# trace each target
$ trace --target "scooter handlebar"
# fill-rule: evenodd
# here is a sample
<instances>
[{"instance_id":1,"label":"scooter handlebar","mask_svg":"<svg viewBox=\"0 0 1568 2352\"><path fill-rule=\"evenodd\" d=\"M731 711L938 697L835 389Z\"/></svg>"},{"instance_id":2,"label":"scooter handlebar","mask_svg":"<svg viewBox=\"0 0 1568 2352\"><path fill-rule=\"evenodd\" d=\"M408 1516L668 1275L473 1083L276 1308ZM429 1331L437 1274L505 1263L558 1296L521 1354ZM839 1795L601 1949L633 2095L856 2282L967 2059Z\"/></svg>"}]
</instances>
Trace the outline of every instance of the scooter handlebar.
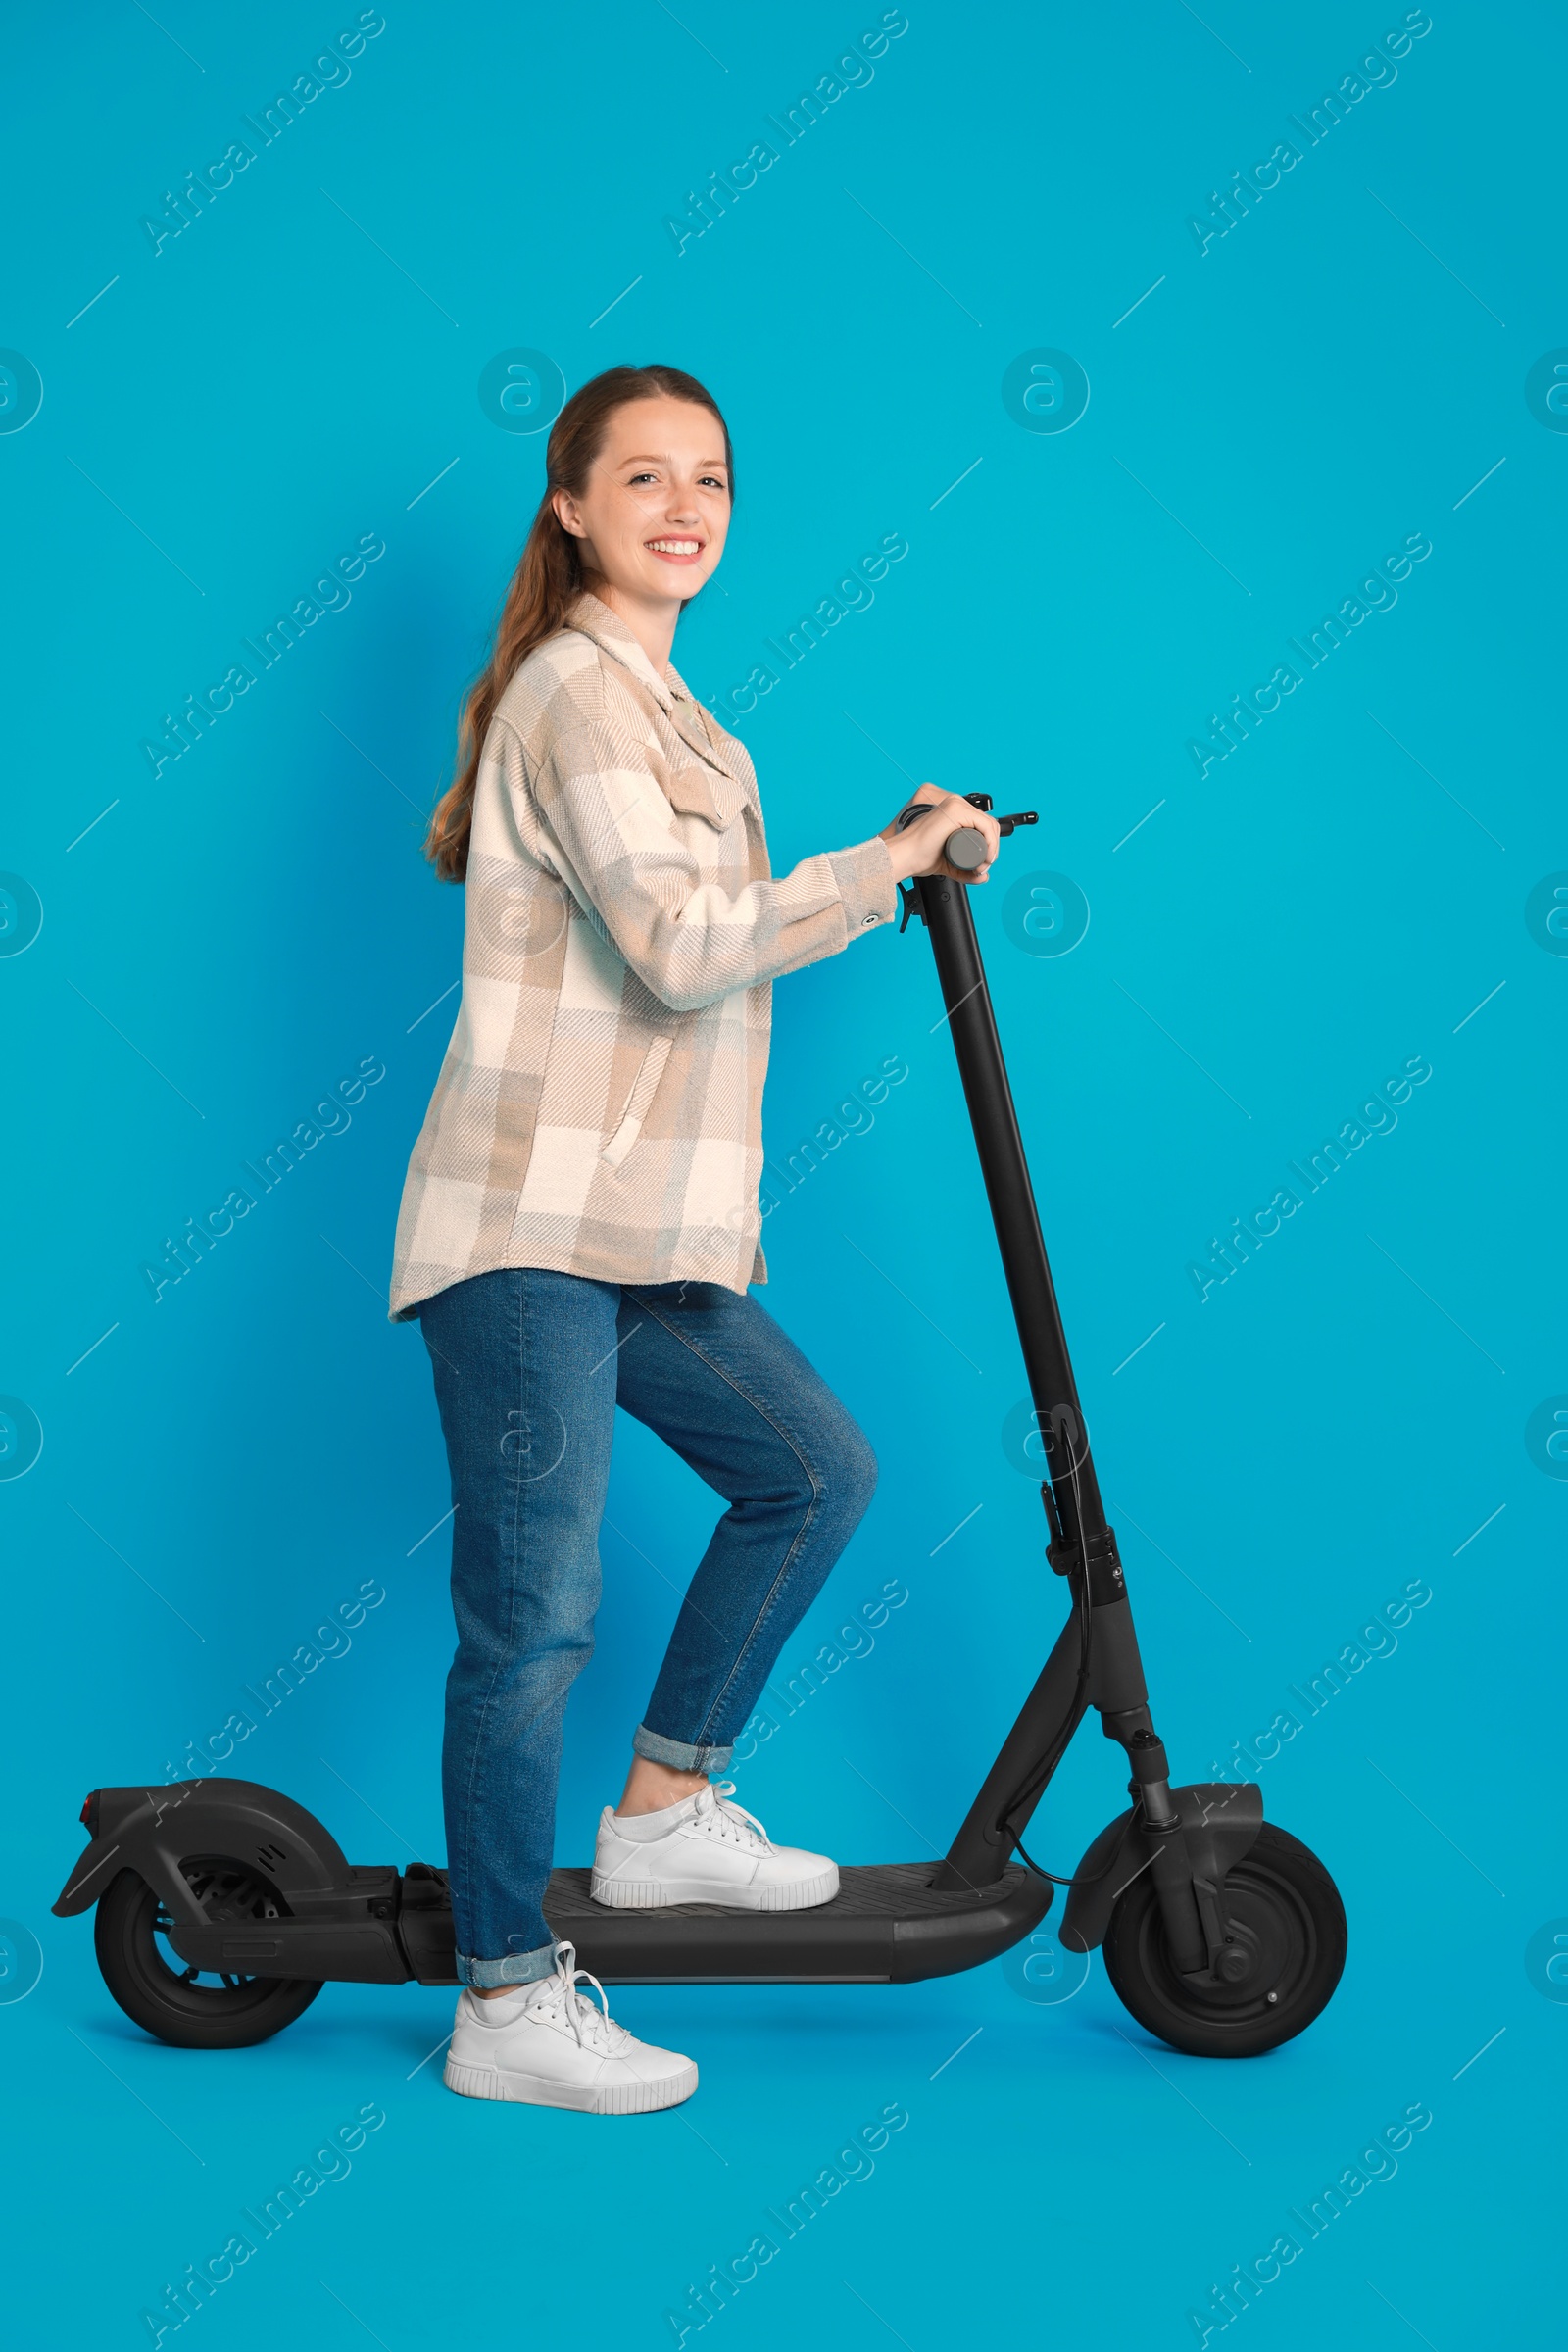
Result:
<instances>
[{"instance_id":1,"label":"scooter handlebar","mask_svg":"<svg viewBox=\"0 0 1568 2352\"><path fill-rule=\"evenodd\" d=\"M947 861L956 871L966 874L976 872L986 861L988 853L986 837L978 828L965 826L957 829L948 837L944 848ZM1002 817L998 820L1001 832L1006 836L1018 825L1033 825L1037 820L1035 812L1027 811ZM902 830L925 813L929 804L913 803L903 811L897 821L898 830Z\"/></svg>"},{"instance_id":2,"label":"scooter handlebar","mask_svg":"<svg viewBox=\"0 0 1568 2352\"><path fill-rule=\"evenodd\" d=\"M977 870L986 860L987 850L986 837L976 828L964 826L957 829L947 838L944 851L948 861L956 871L967 873ZM902 830L925 813L928 804L912 804L902 812L898 820L898 829Z\"/></svg>"}]
</instances>

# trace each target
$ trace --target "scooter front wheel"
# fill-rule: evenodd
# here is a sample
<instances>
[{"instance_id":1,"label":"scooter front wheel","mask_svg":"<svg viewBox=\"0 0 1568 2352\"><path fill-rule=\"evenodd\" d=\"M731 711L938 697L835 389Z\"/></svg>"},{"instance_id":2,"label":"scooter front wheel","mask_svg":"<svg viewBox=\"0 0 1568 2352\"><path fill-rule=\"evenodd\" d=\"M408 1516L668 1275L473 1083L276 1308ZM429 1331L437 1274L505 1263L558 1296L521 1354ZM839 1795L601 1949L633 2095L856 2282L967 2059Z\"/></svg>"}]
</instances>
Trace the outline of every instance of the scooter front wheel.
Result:
<instances>
[{"instance_id":1,"label":"scooter front wheel","mask_svg":"<svg viewBox=\"0 0 1568 2352\"><path fill-rule=\"evenodd\" d=\"M245 2047L267 2039L299 2017L322 1989L318 1981L270 1978L198 1969L183 1962L165 1940L173 1923L156 1890L132 1869L120 1872L98 1902L94 1934L96 1955L107 1987L122 2010L149 2033L173 2046L210 2049ZM237 1864L216 1863L184 1867L204 1908L223 1916L264 1917L268 1894Z\"/></svg>"},{"instance_id":2,"label":"scooter front wheel","mask_svg":"<svg viewBox=\"0 0 1568 2352\"><path fill-rule=\"evenodd\" d=\"M1199 1976L1182 1976L1172 1964L1155 1890L1147 1870L1127 1887L1112 1911L1102 1946L1107 1975L1126 2008L1146 2029L1185 2053L1207 2057L1243 2057L1261 2054L1296 2036L1320 2014L1338 1984L1347 1954L1347 1926L1343 1904L1331 1878L1308 1848L1279 1828L1265 1823L1249 1852L1228 1871L1218 1893L1227 1941L1218 1966Z\"/></svg>"}]
</instances>

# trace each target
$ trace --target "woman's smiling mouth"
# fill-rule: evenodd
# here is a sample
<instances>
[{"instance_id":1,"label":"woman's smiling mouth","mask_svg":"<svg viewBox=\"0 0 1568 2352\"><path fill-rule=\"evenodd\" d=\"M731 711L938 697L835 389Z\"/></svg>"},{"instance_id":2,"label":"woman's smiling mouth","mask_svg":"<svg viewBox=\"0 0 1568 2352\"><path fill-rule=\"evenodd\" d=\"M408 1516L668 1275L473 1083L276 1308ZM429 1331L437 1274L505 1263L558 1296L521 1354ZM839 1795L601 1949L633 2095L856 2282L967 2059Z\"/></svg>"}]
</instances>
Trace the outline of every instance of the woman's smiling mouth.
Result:
<instances>
[{"instance_id":1,"label":"woman's smiling mouth","mask_svg":"<svg viewBox=\"0 0 1568 2352\"><path fill-rule=\"evenodd\" d=\"M644 543L649 551L666 561L677 563L691 564L699 560L705 543L697 537L673 535L650 540Z\"/></svg>"}]
</instances>

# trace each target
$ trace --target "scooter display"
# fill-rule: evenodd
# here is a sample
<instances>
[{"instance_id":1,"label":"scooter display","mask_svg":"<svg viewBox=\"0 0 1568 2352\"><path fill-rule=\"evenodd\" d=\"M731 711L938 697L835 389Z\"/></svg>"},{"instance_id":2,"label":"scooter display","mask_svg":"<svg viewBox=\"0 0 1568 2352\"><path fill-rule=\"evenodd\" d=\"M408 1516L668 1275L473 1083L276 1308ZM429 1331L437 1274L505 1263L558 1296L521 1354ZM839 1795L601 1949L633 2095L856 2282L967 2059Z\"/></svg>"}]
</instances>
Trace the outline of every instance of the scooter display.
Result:
<instances>
[{"instance_id":1,"label":"scooter display","mask_svg":"<svg viewBox=\"0 0 1568 2352\"><path fill-rule=\"evenodd\" d=\"M590 1898L588 1868L555 1869L544 1903L551 1928L604 1983L904 1983L976 1967L1017 1944L1045 1919L1057 1884L1068 1889L1057 1940L1076 1954L1102 1948L1109 1981L1135 2020L1179 2050L1211 2058L1258 2055L1301 2034L1330 2000L1345 1962L1347 1927L1338 1890L1314 1854L1264 1817L1256 1784L1170 1784L1167 1756L1152 1717L1126 1582L1092 1459L965 884L938 875L903 887L903 930L917 916L928 931L1014 1315L1045 1466L1046 1559L1067 1587L1068 1618L944 1859L843 1866L838 1895L808 1911L751 1913L697 1902L648 1910L604 1909ZM95 1789L81 1809L90 1839L52 1909L63 1918L96 1906L95 1950L108 1990L134 2022L181 2047L232 2048L262 2041L298 2018L327 1982L457 1984L447 1874L430 1866L351 1865L326 1828L287 1796L246 1780L217 1778ZM1093 1839L1071 1878L1054 1879L1027 1856L1020 1839L1088 1711L1127 1758L1129 1805ZM949 864L970 874L984 861L985 836L965 826L948 839ZM1024 811L999 819L1004 836L1037 820Z\"/></svg>"}]
</instances>

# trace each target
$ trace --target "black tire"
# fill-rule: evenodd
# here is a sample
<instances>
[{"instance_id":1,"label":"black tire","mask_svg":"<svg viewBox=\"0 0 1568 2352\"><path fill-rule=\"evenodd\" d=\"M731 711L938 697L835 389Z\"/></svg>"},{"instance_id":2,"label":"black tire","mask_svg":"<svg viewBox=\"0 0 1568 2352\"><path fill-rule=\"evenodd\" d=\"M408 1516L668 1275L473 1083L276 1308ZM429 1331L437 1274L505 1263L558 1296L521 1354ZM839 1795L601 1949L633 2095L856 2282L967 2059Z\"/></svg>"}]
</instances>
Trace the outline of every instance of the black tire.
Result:
<instances>
[{"instance_id":1,"label":"black tire","mask_svg":"<svg viewBox=\"0 0 1568 2352\"><path fill-rule=\"evenodd\" d=\"M1248 1950L1253 1964L1238 1982L1226 1982L1210 1972L1200 1982L1181 1977L1172 1966L1155 1891L1146 1871L1123 1893L1113 1910L1102 1947L1108 1977L1127 2010L1147 2030L1185 2053L1206 2057L1249 2057L1273 2049L1301 2033L1321 2012L1337 1987L1347 1953L1345 1909L1332 1880L1310 1849L1277 1827L1265 1823L1251 1848L1227 1873L1220 1894L1229 1940Z\"/></svg>"},{"instance_id":2,"label":"black tire","mask_svg":"<svg viewBox=\"0 0 1568 2352\"><path fill-rule=\"evenodd\" d=\"M322 1989L318 1981L278 1979L199 1970L186 1965L163 1940L172 1921L158 1893L132 1869L120 1872L98 1902L94 1944L102 1976L114 1999L133 2021L167 2043L185 2048L218 2049L249 2046L267 2039L299 2017ZM276 1916L276 1901L239 1864L218 1860L182 1866L205 1908L231 1917Z\"/></svg>"}]
</instances>

